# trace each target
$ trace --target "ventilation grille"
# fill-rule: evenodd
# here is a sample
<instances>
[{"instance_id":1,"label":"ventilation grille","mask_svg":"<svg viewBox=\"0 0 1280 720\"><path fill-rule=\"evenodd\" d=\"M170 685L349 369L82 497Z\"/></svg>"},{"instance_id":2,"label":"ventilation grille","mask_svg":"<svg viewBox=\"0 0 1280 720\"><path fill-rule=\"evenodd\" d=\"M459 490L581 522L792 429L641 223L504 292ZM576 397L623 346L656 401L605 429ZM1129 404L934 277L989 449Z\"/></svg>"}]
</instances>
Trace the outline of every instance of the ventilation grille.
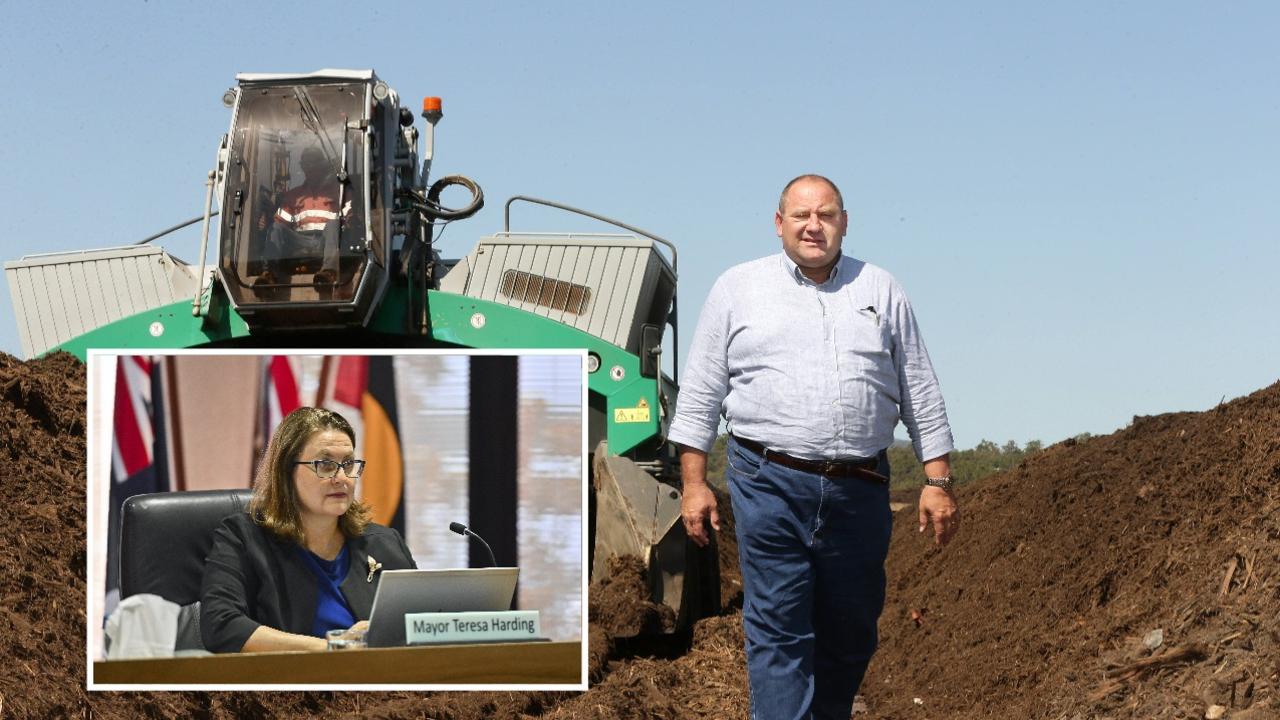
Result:
<instances>
[{"instance_id":1,"label":"ventilation grille","mask_svg":"<svg viewBox=\"0 0 1280 720\"><path fill-rule=\"evenodd\" d=\"M512 269L505 271L499 290L501 294L520 302L527 302L581 316L590 300L591 291L588 287Z\"/></svg>"}]
</instances>

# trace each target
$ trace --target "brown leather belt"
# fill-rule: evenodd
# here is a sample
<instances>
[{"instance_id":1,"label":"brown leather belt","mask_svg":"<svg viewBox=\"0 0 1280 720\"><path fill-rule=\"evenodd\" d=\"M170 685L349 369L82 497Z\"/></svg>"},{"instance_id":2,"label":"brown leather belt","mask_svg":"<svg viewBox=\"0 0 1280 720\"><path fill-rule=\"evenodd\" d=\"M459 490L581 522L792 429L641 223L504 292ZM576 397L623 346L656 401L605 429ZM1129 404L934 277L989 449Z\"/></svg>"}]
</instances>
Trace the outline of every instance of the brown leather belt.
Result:
<instances>
[{"instance_id":1,"label":"brown leather belt","mask_svg":"<svg viewBox=\"0 0 1280 720\"><path fill-rule=\"evenodd\" d=\"M881 483L887 483L890 479L874 471L878 464L878 457L861 460L831 461L812 460L794 457L767 448L758 442L733 435L735 442L742 447L758 455L767 462L771 462L790 468L831 477L856 477Z\"/></svg>"}]
</instances>

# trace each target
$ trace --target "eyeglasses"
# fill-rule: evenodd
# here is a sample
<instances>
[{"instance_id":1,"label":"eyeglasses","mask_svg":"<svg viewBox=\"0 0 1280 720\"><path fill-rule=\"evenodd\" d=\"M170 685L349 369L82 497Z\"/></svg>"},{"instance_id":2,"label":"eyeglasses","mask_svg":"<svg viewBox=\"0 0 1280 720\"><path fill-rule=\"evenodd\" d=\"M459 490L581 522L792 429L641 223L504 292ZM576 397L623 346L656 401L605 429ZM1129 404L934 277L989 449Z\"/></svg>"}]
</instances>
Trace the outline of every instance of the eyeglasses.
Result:
<instances>
[{"instance_id":1,"label":"eyeglasses","mask_svg":"<svg viewBox=\"0 0 1280 720\"><path fill-rule=\"evenodd\" d=\"M365 460L349 460L340 463L336 461L323 459L309 461L295 461L292 465L308 465L320 479L331 479L337 476L338 470L342 469L349 479L359 479L365 465Z\"/></svg>"}]
</instances>

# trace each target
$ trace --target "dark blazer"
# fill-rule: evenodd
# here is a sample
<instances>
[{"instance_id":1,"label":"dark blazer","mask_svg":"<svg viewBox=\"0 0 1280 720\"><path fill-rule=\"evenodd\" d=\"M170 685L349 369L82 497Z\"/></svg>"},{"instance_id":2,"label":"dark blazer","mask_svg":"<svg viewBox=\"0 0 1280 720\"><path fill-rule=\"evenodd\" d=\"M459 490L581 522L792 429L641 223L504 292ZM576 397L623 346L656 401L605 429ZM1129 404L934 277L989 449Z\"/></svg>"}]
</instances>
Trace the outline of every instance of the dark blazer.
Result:
<instances>
[{"instance_id":1,"label":"dark blazer","mask_svg":"<svg viewBox=\"0 0 1280 720\"><path fill-rule=\"evenodd\" d=\"M201 593L201 636L206 649L215 652L238 652L260 624L301 636L311 634L318 600L317 579L298 555L296 542L281 539L257 524L244 512L226 517L215 532L214 541L206 562ZM372 557L386 570L416 568L415 563L403 539L395 530L370 523L362 536L346 540L351 565L340 587L357 620L368 620L379 578L378 572L369 580L368 559Z\"/></svg>"}]
</instances>

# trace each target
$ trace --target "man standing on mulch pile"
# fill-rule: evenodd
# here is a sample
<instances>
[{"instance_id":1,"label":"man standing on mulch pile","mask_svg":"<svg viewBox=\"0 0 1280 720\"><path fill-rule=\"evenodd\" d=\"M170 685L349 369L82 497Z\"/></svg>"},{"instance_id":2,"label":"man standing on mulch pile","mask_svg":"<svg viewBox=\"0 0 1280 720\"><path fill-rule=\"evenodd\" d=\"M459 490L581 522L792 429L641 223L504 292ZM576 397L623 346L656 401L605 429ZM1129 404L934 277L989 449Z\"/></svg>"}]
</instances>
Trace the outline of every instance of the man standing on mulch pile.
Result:
<instances>
[{"instance_id":1,"label":"man standing on mulch pile","mask_svg":"<svg viewBox=\"0 0 1280 720\"><path fill-rule=\"evenodd\" d=\"M734 512L744 590L743 616L753 718L773 720L792 718L846 718L877 642L876 625L885 597L884 565L891 530L887 454L899 417L905 423L927 478L919 503L920 530L931 524L936 545L946 545L958 528L959 514L951 488L949 454L954 445L939 387L907 297L891 274L840 252L848 221L839 188L824 176L802 175L785 186L774 221L784 252L730 268L716 283L702 308L669 437L681 446L683 484L682 517L689 536L701 546L708 542L707 524L720 529L715 499L705 480L706 460L723 413L730 429L726 474Z\"/></svg>"}]
</instances>

